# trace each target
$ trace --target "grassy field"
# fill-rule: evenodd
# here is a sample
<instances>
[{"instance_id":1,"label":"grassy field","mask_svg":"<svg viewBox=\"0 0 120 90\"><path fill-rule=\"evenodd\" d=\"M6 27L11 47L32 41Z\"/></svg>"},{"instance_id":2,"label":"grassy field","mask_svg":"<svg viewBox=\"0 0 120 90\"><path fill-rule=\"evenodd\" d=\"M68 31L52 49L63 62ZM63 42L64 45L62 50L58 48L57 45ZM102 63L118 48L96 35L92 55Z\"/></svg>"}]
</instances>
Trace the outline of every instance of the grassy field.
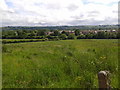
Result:
<instances>
[{"instance_id":1,"label":"grassy field","mask_svg":"<svg viewBox=\"0 0 120 90\"><path fill-rule=\"evenodd\" d=\"M3 44L2 50L3 49L2 57L3 67L2 65L3 69L2 75L3 73L3 88L98 88L98 84L97 73L102 70L106 70L110 71L111 75L110 76L111 82L111 86L114 88L118 88L118 40L95 40L97 39L89 40L85 39L87 40L82 39L84 40L74 40L54 41L38 42L34 42Z\"/></svg>"}]
</instances>

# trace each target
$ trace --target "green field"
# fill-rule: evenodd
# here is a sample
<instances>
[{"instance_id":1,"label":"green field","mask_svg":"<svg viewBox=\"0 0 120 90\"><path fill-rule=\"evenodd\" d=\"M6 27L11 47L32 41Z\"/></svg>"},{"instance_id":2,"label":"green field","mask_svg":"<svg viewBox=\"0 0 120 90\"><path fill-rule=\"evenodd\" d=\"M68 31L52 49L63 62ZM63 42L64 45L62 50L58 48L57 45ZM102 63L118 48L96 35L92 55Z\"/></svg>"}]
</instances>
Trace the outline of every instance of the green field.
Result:
<instances>
[{"instance_id":1,"label":"green field","mask_svg":"<svg viewBox=\"0 0 120 90\"><path fill-rule=\"evenodd\" d=\"M118 40L109 40L85 39L87 40L81 39L83 40L71 40L55 41L35 42L15 43L7 44L3 44L2 48L3 50L2 56L3 70L2 75L3 73L3 88L98 88L98 84L97 73L102 70L106 70L110 71L110 75L111 85L114 88L118 88Z\"/></svg>"}]
</instances>

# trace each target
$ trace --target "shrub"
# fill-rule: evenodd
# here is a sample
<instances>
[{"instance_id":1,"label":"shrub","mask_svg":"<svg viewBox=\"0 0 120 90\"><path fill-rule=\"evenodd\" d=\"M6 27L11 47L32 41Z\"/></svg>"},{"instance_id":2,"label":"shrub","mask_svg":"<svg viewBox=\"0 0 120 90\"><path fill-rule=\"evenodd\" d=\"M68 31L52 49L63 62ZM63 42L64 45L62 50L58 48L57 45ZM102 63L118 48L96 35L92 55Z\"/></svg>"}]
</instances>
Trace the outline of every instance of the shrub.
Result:
<instances>
[{"instance_id":1,"label":"shrub","mask_svg":"<svg viewBox=\"0 0 120 90\"><path fill-rule=\"evenodd\" d=\"M58 37L63 40L67 39L67 36L64 34L62 34Z\"/></svg>"},{"instance_id":2,"label":"shrub","mask_svg":"<svg viewBox=\"0 0 120 90\"><path fill-rule=\"evenodd\" d=\"M70 34L68 37L68 39L75 39L75 35L74 34Z\"/></svg>"},{"instance_id":3,"label":"shrub","mask_svg":"<svg viewBox=\"0 0 120 90\"><path fill-rule=\"evenodd\" d=\"M79 39L85 39L85 35L80 35L76 38Z\"/></svg>"}]
</instances>

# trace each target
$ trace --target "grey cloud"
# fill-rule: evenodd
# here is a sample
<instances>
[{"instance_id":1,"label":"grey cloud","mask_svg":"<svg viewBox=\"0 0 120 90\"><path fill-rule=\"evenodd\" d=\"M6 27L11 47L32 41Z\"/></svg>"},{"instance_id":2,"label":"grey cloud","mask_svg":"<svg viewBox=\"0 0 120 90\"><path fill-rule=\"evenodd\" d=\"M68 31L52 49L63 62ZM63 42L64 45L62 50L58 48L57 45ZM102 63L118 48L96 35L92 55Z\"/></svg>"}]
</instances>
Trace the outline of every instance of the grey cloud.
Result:
<instances>
[{"instance_id":1,"label":"grey cloud","mask_svg":"<svg viewBox=\"0 0 120 90\"><path fill-rule=\"evenodd\" d=\"M68 10L73 11L79 8L77 5L71 4L67 7Z\"/></svg>"},{"instance_id":2,"label":"grey cloud","mask_svg":"<svg viewBox=\"0 0 120 90\"><path fill-rule=\"evenodd\" d=\"M95 20L93 17L92 19L78 20L77 19L70 22L67 22L71 25L96 25L107 24L113 24L117 23L118 19L117 21L117 17L116 19L114 18L107 18L104 20ZM110 23L110 22L111 22L112 23Z\"/></svg>"},{"instance_id":3,"label":"grey cloud","mask_svg":"<svg viewBox=\"0 0 120 90\"><path fill-rule=\"evenodd\" d=\"M106 19L103 21L96 20L92 19L89 20L87 19L83 20L74 20L69 22L65 21L61 22L64 23L64 25L69 25L73 26L76 25L74 26L79 25L96 25L109 24L116 24L117 23L117 19L109 19L111 20ZM1 24L4 26L19 26L17 25L22 26L52 26L59 25L59 23L62 23L60 22L55 23L51 22L47 22L43 23L39 22L40 23L34 23L25 21L21 23L21 21L16 21L12 22L14 21L11 22L5 21ZM109 22L113 22L114 23L109 23Z\"/></svg>"},{"instance_id":4,"label":"grey cloud","mask_svg":"<svg viewBox=\"0 0 120 90\"><path fill-rule=\"evenodd\" d=\"M39 3L34 3L35 6L44 8L51 9L60 9L60 5L56 4L51 4Z\"/></svg>"},{"instance_id":5,"label":"grey cloud","mask_svg":"<svg viewBox=\"0 0 120 90\"><path fill-rule=\"evenodd\" d=\"M84 19L86 20L74 20L68 23L71 25L87 25L95 23L94 22L94 20L90 20Z\"/></svg>"},{"instance_id":6,"label":"grey cloud","mask_svg":"<svg viewBox=\"0 0 120 90\"><path fill-rule=\"evenodd\" d=\"M47 9L60 9L61 8L60 5L52 4L48 4L46 5Z\"/></svg>"},{"instance_id":7,"label":"grey cloud","mask_svg":"<svg viewBox=\"0 0 120 90\"><path fill-rule=\"evenodd\" d=\"M99 14L99 12L97 11L90 11L87 13L91 14L91 13L95 14Z\"/></svg>"},{"instance_id":8,"label":"grey cloud","mask_svg":"<svg viewBox=\"0 0 120 90\"><path fill-rule=\"evenodd\" d=\"M71 16L71 18L76 19L76 20L84 17L86 15L83 14L82 14L75 16Z\"/></svg>"},{"instance_id":9,"label":"grey cloud","mask_svg":"<svg viewBox=\"0 0 120 90\"><path fill-rule=\"evenodd\" d=\"M116 11L111 11L114 13L118 13L117 9Z\"/></svg>"},{"instance_id":10,"label":"grey cloud","mask_svg":"<svg viewBox=\"0 0 120 90\"><path fill-rule=\"evenodd\" d=\"M100 14L98 11L91 11L86 13L87 15L87 17L94 17Z\"/></svg>"}]
</instances>

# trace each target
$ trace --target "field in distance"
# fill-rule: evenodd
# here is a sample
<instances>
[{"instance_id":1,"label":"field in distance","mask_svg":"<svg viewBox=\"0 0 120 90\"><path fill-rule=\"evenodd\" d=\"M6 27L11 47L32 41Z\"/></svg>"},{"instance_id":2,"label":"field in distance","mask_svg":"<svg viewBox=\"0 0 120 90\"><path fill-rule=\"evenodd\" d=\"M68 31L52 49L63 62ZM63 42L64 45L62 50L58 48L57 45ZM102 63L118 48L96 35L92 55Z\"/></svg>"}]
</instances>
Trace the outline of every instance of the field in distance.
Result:
<instances>
[{"instance_id":1,"label":"field in distance","mask_svg":"<svg viewBox=\"0 0 120 90\"><path fill-rule=\"evenodd\" d=\"M118 40L116 39L84 39L80 40L65 40L57 41L37 42L29 42L19 43L3 44L2 49L2 64L3 64L2 68L3 68L2 72L3 78L2 76L3 82L2 80L3 88L98 88L98 84L97 73L102 70L106 70L110 71L111 75L110 74L111 86L114 88L118 88Z\"/></svg>"}]
</instances>

